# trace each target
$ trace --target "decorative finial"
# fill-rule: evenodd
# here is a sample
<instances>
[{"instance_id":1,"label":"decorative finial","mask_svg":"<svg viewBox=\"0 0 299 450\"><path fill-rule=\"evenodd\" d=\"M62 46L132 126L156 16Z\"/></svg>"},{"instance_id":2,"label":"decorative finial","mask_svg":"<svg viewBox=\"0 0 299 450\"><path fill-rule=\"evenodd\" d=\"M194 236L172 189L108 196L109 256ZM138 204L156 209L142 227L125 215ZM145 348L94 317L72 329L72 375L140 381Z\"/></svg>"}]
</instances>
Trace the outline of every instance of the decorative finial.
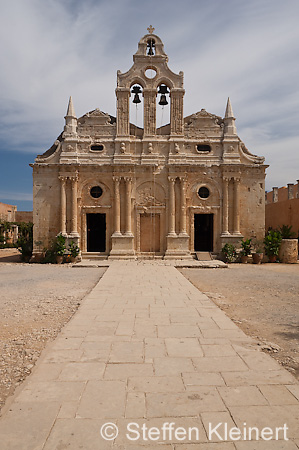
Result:
<instances>
[{"instance_id":1,"label":"decorative finial","mask_svg":"<svg viewBox=\"0 0 299 450\"><path fill-rule=\"evenodd\" d=\"M153 34L153 31L156 29L151 26L153 25L150 25L147 29L150 34Z\"/></svg>"}]
</instances>

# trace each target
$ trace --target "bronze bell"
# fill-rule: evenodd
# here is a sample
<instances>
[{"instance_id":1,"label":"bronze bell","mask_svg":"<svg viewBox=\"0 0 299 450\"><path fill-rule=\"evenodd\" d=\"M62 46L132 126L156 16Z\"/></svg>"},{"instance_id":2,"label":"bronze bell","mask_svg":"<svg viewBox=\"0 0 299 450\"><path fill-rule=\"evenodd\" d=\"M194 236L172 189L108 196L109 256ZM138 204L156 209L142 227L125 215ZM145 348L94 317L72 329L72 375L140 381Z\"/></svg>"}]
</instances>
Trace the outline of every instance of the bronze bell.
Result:
<instances>
[{"instance_id":1,"label":"bronze bell","mask_svg":"<svg viewBox=\"0 0 299 450\"><path fill-rule=\"evenodd\" d=\"M168 104L166 97L165 93L164 95L163 93L160 98L159 105L164 106Z\"/></svg>"},{"instance_id":2,"label":"bronze bell","mask_svg":"<svg viewBox=\"0 0 299 450\"><path fill-rule=\"evenodd\" d=\"M139 97L139 94L142 93L142 92L139 86L135 85L132 90L131 92L135 94L133 99L133 103L137 104L141 103L141 101Z\"/></svg>"},{"instance_id":3,"label":"bronze bell","mask_svg":"<svg viewBox=\"0 0 299 450\"><path fill-rule=\"evenodd\" d=\"M153 39L149 39L147 43L148 51L147 55L150 56L154 56L155 53L154 53L155 41Z\"/></svg>"},{"instance_id":4,"label":"bronze bell","mask_svg":"<svg viewBox=\"0 0 299 450\"><path fill-rule=\"evenodd\" d=\"M166 94L169 93L168 87L165 85L163 84L159 86L158 94L161 94L160 101L159 100L159 105L164 106L168 104L165 93Z\"/></svg>"},{"instance_id":5,"label":"bronze bell","mask_svg":"<svg viewBox=\"0 0 299 450\"><path fill-rule=\"evenodd\" d=\"M138 93L135 93L133 101L133 103L137 104L141 103L141 101L139 97Z\"/></svg>"}]
</instances>

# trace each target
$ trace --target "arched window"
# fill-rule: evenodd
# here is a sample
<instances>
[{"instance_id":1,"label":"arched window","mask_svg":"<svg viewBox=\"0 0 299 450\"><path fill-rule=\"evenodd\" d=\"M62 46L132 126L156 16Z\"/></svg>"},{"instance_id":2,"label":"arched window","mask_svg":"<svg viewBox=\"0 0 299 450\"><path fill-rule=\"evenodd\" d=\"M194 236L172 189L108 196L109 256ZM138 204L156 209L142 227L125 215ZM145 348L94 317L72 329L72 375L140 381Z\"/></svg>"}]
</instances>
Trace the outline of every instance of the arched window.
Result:
<instances>
[{"instance_id":1,"label":"arched window","mask_svg":"<svg viewBox=\"0 0 299 450\"><path fill-rule=\"evenodd\" d=\"M138 134L136 128L143 128L143 93L142 86L138 84L134 84L131 88L130 109L130 123L136 126L133 128L135 129L131 130L130 134L134 134L132 135Z\"/></svg>"},{"instance_id":2,"label":"arched window","mask_svg":"<svg viewBox=\"0 0 299 450\"><path fill-rule=\"evenodd\" d=\"M161 83L158 87L157 91L156 108L157 114L157 118L156 122L158 131L160 127L161 135L163 130L161 128L170 123L170 90L166 84L165 83ZM159 135L159 130L158 133Z\"/></svg>"}]
</instances>

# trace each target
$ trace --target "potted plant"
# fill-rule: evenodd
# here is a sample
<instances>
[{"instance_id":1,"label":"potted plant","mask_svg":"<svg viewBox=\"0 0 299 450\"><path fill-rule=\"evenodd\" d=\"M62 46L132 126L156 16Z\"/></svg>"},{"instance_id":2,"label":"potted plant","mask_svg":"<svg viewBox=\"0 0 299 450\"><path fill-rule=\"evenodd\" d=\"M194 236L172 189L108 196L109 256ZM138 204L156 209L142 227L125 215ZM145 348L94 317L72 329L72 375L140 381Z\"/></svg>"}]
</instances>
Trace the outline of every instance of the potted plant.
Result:
<instances>
[{"instance_id":1,"label":"potted plant","mask_svg":"<svg viewBox=\"0 0 299 450\"><path fill-rule=\"evenodd\" d=\"M251 253L251 247L252 247L251 243L252 239L242 239L241 244L242 249L240 253L241 253L241 262L243 263L247 263L248 261L248 257Z\"/></svg>"},{"instance_id":2,"label":"potted plant","mask_svg":"<svg viewBox=\"0 0 299 450\"><path fill-rule=\"evenodd\" d=\"M56 262L57 264L61 264L63 261L64 254L66 249L66 245L65 244L66 238L62 234L58 234L55 241L54 246L54 250L56 257Z\"/></svg>"},{"instance_id":3,"label":"potted plant","mask_svg":"<svg viewBox=\"0 0 299 450\"><path fill-rule=\"evenodd\" d=\"M279 253L279 258L281 262L286 263L297 263L298 255L298 241L295 237L295 233L292 230L292 226L286 225L282 225L279 229L282 238Z\"/></svg>"},{"instance_id":4,"label":"potted plant","mask_svg":"<svg viewBox=\"0 0 299 450\"><path fill-rule=\"evenodd\" d=\"M252 253L252 259L254 264L261 264L264 255L263 252L263 246L262 242L258 241L255 241L254 245L254 250Z\"/></svg>"},{"instance_id":5,"label":"potted plant","mask_svg":"<svg viewBox=\"0 0 299 450\"><path fill-rule=\"evenodd\" d=\"M275 262L278 256L282 238L281 234L279 230L269 229L264 239L264 242L265 252L269 259L269 262Z\"/></svg>"},{"instance_id":6,"label":"potted plant","mask_svg":"<svg viewBox=\"0 0 299 450\"><path fill-rule=\"evenodd\" d=\"M75 263L77 258L80 253L80 249L74 241L71 241L68 249L70 254L70 262Z\"/></svg>"},{"instance_id":7,"label":"potted plant","mask_svg":"<svg viewBox=\"0 0 299 450\"><path fill-rule=\"evenodd\" d=\"M225 262L231 263L231 262L235 261L236 257L236 249L234 245L232 244L226 243L222 248L222 252L224 256L225 260Z\"/></svg>"},{"instance_id":8,"label":"potted plant","mask_svg":"<svg viewBox=\"0 0 299 450\"><path fill-rule=\"evenodd\" d=\"M24 262L29 262L32 256L33 248L33 224L29 222L26 226L25 230L20 229L20 236L17 241L17 247L21 254L21 260Z\"/></svg>"},{"instance_id":9,"label":"potted plant","mask_svg":"<svg viewBox=\"0 0 299 450\"><path fill-rule=\"evenodd\" d=\"M21 260L28 263L31 260L33 248L32 241L30 238L22 237L18 239L18 244L17 242L18 248L19 252L20 250L21 256Z\"/></svg>"}]
</instances>

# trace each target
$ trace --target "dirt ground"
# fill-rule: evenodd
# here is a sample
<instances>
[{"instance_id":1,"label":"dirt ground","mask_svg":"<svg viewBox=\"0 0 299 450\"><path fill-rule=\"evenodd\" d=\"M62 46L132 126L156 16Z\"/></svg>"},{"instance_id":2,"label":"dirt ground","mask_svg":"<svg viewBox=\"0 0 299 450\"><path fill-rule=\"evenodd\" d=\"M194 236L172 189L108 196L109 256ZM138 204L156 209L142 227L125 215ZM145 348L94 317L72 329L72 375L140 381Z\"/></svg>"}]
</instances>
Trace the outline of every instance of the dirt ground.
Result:
<instances>
[{"instance_id":1,"label":"dirt ground","mask_svg":"<svg viewBox=\"0 0 299 450\"><path fill-rule=\"evenodd\" d=\"M7 397L13 393L17 385L21 383L31 371L40 354L47 342L55 338L64 324L70 319L80 304L81 299L92 289L104 273L105 269L93 268L73 268L69 265L55 266L57 265L15 264L19 256L15 253L10 260L8 255L1 251L0 256L0 410Z\"/></svg>"},{"instance_id":2,"label":"dirt ground","mask_svg":"<svg viewBox=\"0 0 299 450\"><path fill-rule=\"evenodd\" d=\"M264 351L270 354L299 379L299 264L287 265L277 263L257 265L249 264L231 264L228 269L182 269L181 271L190 281L210 298L247 334L257 339Z\"/></svg>"}]
</instances>

